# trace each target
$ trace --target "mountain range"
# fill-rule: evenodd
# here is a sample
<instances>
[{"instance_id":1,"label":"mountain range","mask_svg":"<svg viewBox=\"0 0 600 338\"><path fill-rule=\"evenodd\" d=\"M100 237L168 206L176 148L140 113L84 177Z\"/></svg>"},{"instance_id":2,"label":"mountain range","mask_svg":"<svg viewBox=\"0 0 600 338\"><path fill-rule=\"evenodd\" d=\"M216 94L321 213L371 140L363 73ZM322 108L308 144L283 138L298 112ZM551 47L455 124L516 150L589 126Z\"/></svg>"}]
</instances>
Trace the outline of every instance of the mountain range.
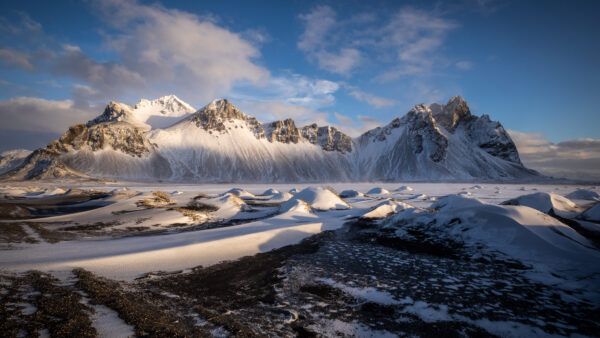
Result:
<instances>
[{"instance_id":1,"label":"mountain range","mask_svg":"<svg viewBox=\"0 0 600 338\"><path fill-rule=\"evenodd\" d=\"M352 138L336 128L314 124L299 126L291 119L263 123L241 111L226 99L216 99L198 111L175 96L169 95L152 101L143 99L134 106L116 102L109 103L102 114L84 124L73 125L58 139L32 152L16 151L0 154L0 178L6 180L21 180L59 178L99 178L129 180L159 180L185 182L279 182L432 180L439 181L492 180L505 181L542 178L540 174L523 166L515 145L500 123L492 121L488 115L474 116L461 96L452 97L446 104L417 105L402 117L395 118L387 125L370 130L356 138Z\"/></svg>"}]
</instances>

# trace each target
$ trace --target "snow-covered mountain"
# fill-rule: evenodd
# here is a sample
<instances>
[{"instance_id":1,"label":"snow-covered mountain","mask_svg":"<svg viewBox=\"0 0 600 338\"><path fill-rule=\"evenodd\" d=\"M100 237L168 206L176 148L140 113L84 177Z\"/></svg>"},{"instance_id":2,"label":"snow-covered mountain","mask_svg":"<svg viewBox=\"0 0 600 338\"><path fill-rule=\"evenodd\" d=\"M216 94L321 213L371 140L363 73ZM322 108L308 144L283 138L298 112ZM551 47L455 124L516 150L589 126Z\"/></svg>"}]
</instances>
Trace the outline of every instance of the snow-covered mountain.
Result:
<instances>
[{"instance_id":1,"label":"snow-covered mountain","mask_svg":"<svg viewBox=\"0 0 600 338\"><path fill-rule=\"evenodd\" d=\"M142 99L135 107L112 101L100 116L86 123L72 126L62 137L30 155L21 166L5 174L2 178L23 179L90 175L94 177L139 180L160 180L207 182L273 182L376 180L508 180L537 178L540 174L524 167L520 161L516 147L500 123L491 121L487 115L479 117L472 115L466 102L460 97L453 97L447 104L417 105L403 117L394 119L386 126L373 129L354 139L333 127L313 124L300 127L291 119L262 123L241 111L226 99L215 100L198 111L172 95L151 101Z\"/></svg>"},{"instance_id":2,"label":"snow-covered mountain","mask_svg":"<svg viewBox=\"0 0 600 338\"><path fill-rule=\"evenodd\" d=\"M32 153L30 150L20 149L11 150L0 153L0 174L7 172L17 167L22 163L23 163L24 159Z\"/></svg>"}]
</instances>

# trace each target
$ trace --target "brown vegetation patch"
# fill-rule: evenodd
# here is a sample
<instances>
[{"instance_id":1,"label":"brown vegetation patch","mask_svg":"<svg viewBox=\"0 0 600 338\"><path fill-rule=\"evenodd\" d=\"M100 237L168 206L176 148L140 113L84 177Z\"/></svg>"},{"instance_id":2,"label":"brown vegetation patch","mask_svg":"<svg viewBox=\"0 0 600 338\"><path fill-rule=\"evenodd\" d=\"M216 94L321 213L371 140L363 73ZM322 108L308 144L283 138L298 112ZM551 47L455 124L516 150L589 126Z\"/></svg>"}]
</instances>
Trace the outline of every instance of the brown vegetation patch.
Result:
<instances>
[{"instance_id":1,"label":"brown vegetation patch","mask_svg":"<svg viewBox=\"0 0 600 338\"><path fill-rule=\"evenodd\" d=\"M34 270L21 277L5 276L0 276L3 283L3 288L8 293L2 297L0 303L0 332L2 336L16 337L20 335L27 336L38 336L42 329L47 329L52 337L97 337L97 330L93 327L89 316L93 309L81 303L82 297L72 286L60 286L58 280L46 274ZM36 308L34 313L25 314L22 308L10 305L22 302L28 303Z\"/></svg>"},{"instance_id":2,"label":"brown vegetation patch","mask_svg":"<svg viewBox=\"0 0 600 338\"><path fill-rule=\"evenodd\" d=\"M174 201L165 193L161 191L154 191L151 196L136 203L138 207L151 208L162 207L174 204Z\"/></svg>"},{"instance_id":3,"label":"brown vegetation patch","mask_svg":"<svg viewBox=\"0 0 600 338\"><path fill-rule=\"evenodd\" d=\"M134 291L126 290L117 282L102 278L82 269L77 269L73 271L79 279L76 285L88 294L93 304L103 304L118 312L120 318L130 325L134 326L136 335L143 336L151 336L186 337L204 335L208 334L195 327L192 321L181 318L169 312L168 309L162 308L156 305L156 301Z\"/></svg>"},{"instance_id":4,"label":"brown vegetation patch","mask_svg":"<svg viewBox=\"0 0 600 338\"><path fill-rule=\"evenodd\" d=\"M6 223L0 222L0 242L5 243L20 243L24 242L29 243L36 243L39 241L34 238L30 237L28 233L24 230L22 225L18 223Z\"/></svg>"}]
</instances>

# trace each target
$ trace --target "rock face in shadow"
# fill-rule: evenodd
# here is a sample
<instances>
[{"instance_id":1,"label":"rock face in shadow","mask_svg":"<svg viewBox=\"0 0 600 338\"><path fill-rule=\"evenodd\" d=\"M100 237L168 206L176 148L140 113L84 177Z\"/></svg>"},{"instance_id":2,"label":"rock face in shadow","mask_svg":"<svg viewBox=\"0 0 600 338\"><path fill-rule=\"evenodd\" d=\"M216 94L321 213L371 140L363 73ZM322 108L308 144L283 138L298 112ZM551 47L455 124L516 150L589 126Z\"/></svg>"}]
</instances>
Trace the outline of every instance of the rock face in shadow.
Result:
<instances>
[{"instance_id":1,"label":"rock face in shadow","mask_svg":"<svg viewBox=\"0 0 600 338\"><path fill-rule=\"evenodd\" d=\"M388 125L373 129L354 139L334 127L312 124L299 128L291 118L262 124L255 118L245 114L226 99L215 100L191 115L192 107L173 96L167 96L153 101L143 100L134 107L116 102L109 103L101 115L85 124L74 125L60 138L27 159L17 173L4 176L16 179L29 179L37 177L62 177L76 173L95 177L138 180L157 179L202 182L281 182L379 180L492 180L535 179L541 175L522 166L515 144L500 123L492 121L486 114L480 117L472 115L467 102L460 97L454 97L445 104L417 105L402 117L393 119ZM148 121L164 116L169 122L180 117L180 121L160 129Z\"/></svg>"}]
</instances>

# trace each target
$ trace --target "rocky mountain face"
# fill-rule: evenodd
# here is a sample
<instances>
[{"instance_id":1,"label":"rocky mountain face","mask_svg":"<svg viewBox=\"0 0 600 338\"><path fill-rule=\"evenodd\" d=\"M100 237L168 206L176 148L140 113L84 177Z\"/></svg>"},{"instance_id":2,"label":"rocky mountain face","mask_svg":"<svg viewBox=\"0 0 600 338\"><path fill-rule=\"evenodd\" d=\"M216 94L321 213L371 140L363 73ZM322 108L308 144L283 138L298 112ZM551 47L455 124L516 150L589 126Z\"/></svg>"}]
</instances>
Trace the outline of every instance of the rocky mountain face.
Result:
<instances>
[{"instance_id":1,"label":"rocky mountain face","mask_svg":"<svg viewBox=\"0 0 600 338\"><path fill-rule=\"evenodd\" d=\"M135 107L115 102L109 103L101 115L85 124L74 125L59 139L28 156L21 166L4 175L4 178L22 179L89 175L95 177L148 180L161 179L180 181L222 182L241 181L264 182L375 180L460 180L485 179L502 180L536 178L539 174L523 167L514 144L500 123L491 121L487 114L480 117L472 115L466 102L460 97L453 97L447 104L417 105L402 117L393 119L388 125L371 130L354 139L333 127L314 124L298 127L292 119L263 123L241 111L226 99L216 100L192 114L193 108L171 95L153 101L141 100ZM168 126L159 128L154 118L168 119Z\"/></svg>"},{"instance_id":2,"label":"rocky mountain face","mask_svg":"<svg viewBox=\"0 0 600 338\"><path fill-rule=\"evenodd\" d=\"M32 153L30 150L20 149L11 150L0 153L0 174L7 172L14 169L23 163L24 159L28 157Z\"/></svg>"},{"instance_id":3,"label":"rocky mountain face","mask_svg":"<svg viewBox=\"0 0 600 338\"><path fill-rule=\"evenodd\" d=\"M358 138L358 145L360 176L367 177L378 177L384 180L438 179L448 180L495 179L503 180L508 179L539 176L536 172L525 168L520 161L516 147L506 132L498 122L492 122L487 115L480 117L472 115L466 101L460 97L453 97L447 104L417 105L403 117L395 119L385 127L373 129Z\"/></svg>"}]
</instances>

